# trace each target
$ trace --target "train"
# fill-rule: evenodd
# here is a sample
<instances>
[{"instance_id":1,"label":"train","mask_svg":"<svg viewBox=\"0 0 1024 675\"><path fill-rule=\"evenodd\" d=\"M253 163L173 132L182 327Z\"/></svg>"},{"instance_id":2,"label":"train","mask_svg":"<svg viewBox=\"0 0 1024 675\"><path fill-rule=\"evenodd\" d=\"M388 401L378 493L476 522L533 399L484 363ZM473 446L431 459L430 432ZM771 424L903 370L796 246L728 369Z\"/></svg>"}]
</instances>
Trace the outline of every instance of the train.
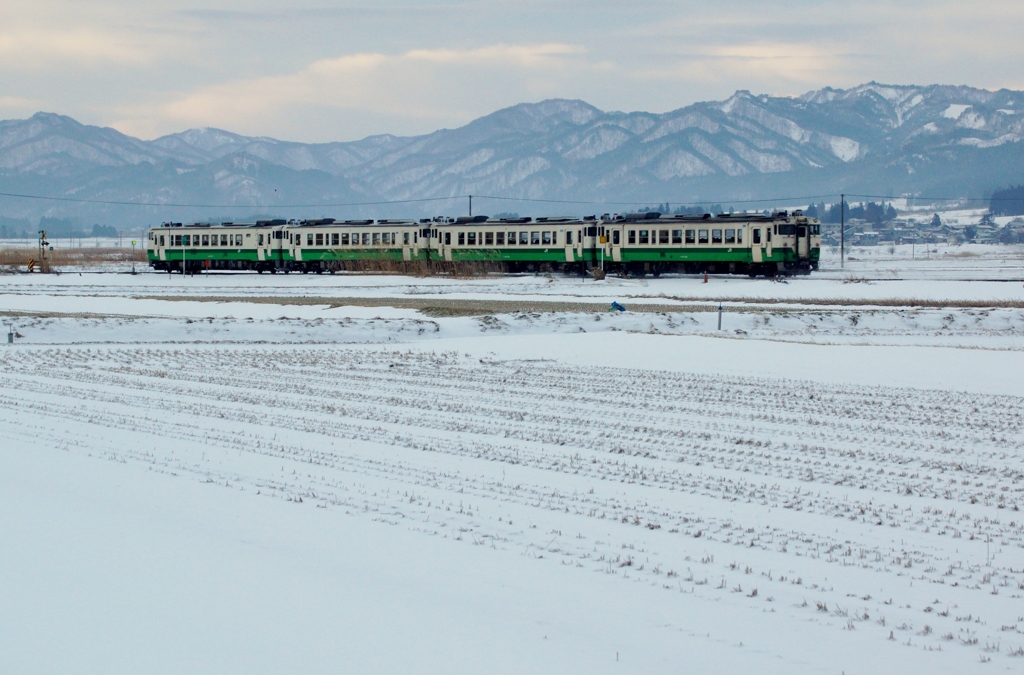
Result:
<instances>
[{"instance_id":1,"label":"train","mask_svg":"<svg viewBox=\"0 0 1024 675\"><path fill-rule=\"evenodd\" d=\"M407 269L420 265L456 270L459 265L477 265L482 269L516 272L560 272L585 274L594 269L633 276L685 273L745 274L751 277L808 274L819 267L821 223L798 210L762 214L732 213L693 215L671 215L649 212L580 217L492 218L485 216L439 217L414 220L337 220L329 218L309 220L260 220L244 223L166 223L149 229L146 244L149 265L157 271L188 273L211 270L247 270L262 273L329 273L350 269Z\"/></svg>"}]
</instances>

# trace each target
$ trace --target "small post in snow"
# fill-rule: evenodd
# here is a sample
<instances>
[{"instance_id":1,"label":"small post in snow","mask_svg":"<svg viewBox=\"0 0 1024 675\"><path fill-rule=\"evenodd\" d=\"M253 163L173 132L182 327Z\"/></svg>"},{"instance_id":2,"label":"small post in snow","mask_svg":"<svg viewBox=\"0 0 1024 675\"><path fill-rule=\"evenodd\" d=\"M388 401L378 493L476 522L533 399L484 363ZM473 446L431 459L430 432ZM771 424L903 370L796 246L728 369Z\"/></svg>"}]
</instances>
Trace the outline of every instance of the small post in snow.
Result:
<instances>
[{"instance_id":1,"label":"small post in snow","mask_svg":"<svg viewBox=\"0 0 1024 675\"><path fill-rule=\"evenodd\" d=\"M722 316L723 308L721 304L720 304L718 308L718 330L720 331L722 328Z\"/></svg>"}]
</instances>

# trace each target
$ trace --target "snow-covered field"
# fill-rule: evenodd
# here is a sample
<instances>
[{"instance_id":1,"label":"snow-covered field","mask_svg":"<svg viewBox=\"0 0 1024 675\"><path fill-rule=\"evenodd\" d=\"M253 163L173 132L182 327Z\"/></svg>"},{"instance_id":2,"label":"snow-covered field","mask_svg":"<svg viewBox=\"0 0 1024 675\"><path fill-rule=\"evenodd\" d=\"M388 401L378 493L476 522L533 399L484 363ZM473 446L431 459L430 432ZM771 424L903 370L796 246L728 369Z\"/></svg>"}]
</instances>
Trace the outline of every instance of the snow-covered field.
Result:
<instances>
[{"instance_id":1,"label":"snow-covered field","mask_svg":"<svg viewBox=\"0 0 1024 675\"><path fill-rule=\"evenodd\" d=\"M0 313L22 336L0 352L0 542L0 673L234 672L953 673L1024 668L1024 380L1024 284L1018 259L1005 254L950 257L938 272L901 257L782 283L718 277L591 281L553 277L448 280L389 277L82 275L0 277ZM613 299L628 306L622 315L602 311Z\"/></svg>"}]
</instances>

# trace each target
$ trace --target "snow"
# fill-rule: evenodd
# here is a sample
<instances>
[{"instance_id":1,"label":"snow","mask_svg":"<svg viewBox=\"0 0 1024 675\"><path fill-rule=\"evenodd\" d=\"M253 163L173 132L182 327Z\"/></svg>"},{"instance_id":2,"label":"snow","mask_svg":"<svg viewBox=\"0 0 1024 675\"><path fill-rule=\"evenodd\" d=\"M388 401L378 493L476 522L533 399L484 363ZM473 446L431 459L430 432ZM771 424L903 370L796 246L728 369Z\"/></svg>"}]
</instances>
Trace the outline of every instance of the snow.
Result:
<instances>
[{"instance_id":1,"label":"snow","mask_svg":"<svg viewBox=\"0 0 1024 675\"><path fill-rule=\"evenodd\" d=\"M844 162L850 162L857 158L860 154L860 143L851 139L842 137L828 136L828 140L833 154Z\"/></svg>"},{"instance_id":2,"label":"snow","mask_svg":"<svg viewBox=\"0 0 1024 675\"><path fill-rule=\"evenodd\" d=\"M943 117L950 119L957 119L968 109L972 107L970 104L950 104L942 113Z\"/></svg>"},{"instance_id":3,"label":"snow","mask_svg":"<svg viewBox=\"0 0 1024 675\"><path fill-rule=\"evenodd\" d=\"M23 336L0 351L0 513L0 672L213 672L582 673L739 672L967 672L1018 669L1024 640L1024 542L1021 434L1024 427L1024 302L1018 248L937 246L934 252L856 248L844 269L828 251L820 273L785 283L722 277L592 281L531 275L467 279L232 274L186 277L153 274L13 275L0 277L0 312ZM491 314L416 311L422 308L495 302ZM626 313L601 312L613 298L627 305ZM512 299L535 308L507 310Z\"/></svg>"}]
</instances>

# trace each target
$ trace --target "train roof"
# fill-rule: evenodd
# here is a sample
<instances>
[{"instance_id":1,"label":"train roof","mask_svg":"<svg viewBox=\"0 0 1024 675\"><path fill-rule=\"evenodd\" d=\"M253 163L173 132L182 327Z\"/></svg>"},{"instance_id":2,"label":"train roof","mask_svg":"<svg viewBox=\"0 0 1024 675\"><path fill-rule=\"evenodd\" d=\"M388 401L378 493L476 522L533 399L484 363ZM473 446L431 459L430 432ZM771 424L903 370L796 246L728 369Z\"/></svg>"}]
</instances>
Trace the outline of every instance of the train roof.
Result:
<instances>
[{"instance_id":1,"label":"train roof","mask_svg":"<svg viewBox=\"0 0 1024 675\"><path fill-rule=\"evenodd\" d=\"M768 215L757 213L686 214L682 215L646 212L594 215L581 217L567 216L492 218L485 215L471 216L426 218L417 220L409 219L357 219L340 221L330 218L299 220L267 219L253 222L183 223L166 222L161 224L160 228L246 228L276 226L290 227L381 228L419 226L442 227L460 227L484 225L519 225L546 226L606 222L610 223L689 224L714 223L718 224L739 223L764 223L803 217L802 211L796 210L792 212L781 211Z\"/></svg>"}]
</instances>

